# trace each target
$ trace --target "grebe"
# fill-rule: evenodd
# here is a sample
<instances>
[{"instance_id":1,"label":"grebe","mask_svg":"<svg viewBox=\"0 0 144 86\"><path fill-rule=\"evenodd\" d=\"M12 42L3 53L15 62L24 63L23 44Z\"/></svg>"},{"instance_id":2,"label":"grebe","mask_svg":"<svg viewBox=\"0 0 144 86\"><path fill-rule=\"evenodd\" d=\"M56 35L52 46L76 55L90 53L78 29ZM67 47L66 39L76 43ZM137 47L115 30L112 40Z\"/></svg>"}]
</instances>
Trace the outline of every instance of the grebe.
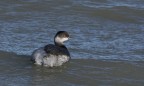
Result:
<instances>
[{"instance_id":1,"label":"grebe","mask_svg":"<svg viewBox=\"0 0 144 86\"><path fill-rule=\"evenodd\" d=\"M69 34L65 31L58 31L54 38L54 43L56 44L49 44L45 46L35 50L32 54L32 58L30 59L35 63L33 64L41 65L49 67L60 66L64 63L68 62L70 59L70 54L68 50L64 44L64 42L68 40L69 38Z\"/></svg>"}]
</instances>

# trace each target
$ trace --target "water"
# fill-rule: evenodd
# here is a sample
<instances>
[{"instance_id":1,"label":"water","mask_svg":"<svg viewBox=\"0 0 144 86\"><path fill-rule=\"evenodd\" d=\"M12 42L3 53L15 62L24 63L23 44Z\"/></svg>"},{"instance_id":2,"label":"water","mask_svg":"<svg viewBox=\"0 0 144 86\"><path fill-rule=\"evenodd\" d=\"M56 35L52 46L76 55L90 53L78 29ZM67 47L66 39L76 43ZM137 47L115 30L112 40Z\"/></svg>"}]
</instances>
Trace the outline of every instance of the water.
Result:
<instances>
[{"instance_id":1,"label":"water","mask_svg":"<svg viewBox=\"0 0 144 86\"><path fill-rule=\"evenodd\" d=\"M144 82L144 21L144 1L142 0L89 0L12 0L1 0L0 3L0 57L0 86L45 86L49 85L60 86L66 85L71 86L143 86ZM51 69L37 66L33 65L29 60L31 53L36 49L49 43L53 43L53 38L55 33L60 30L64 30L70 33L71 39L65 43L71 53L72 59L69 63L61 67Z\"/></svg>"}]
</instances>

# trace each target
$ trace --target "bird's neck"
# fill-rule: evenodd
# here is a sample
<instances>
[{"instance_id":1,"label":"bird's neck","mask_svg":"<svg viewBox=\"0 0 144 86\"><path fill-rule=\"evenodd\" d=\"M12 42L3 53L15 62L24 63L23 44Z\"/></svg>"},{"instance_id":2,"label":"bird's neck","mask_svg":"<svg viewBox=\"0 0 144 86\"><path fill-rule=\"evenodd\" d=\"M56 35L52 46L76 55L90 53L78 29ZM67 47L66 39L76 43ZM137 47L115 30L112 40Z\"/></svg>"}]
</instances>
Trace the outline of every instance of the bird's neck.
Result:
<instances>
[{"instance_id":1,"label":"bird's neck","mask_svg":"<svg viewBox=\"0 0 144 86\"><path fill-rule=\"evenodd\" d=\"M63 40L62 42L61 39L59 37L55 37L54 40L54 42L56 46L61 46L59 47L64 46Z\"/></svg>"},{"instance_id":2,"label":"bird's neck","mask_svg":"<svg viewBox=\"0 0 144 86\"><path fill-rule=\"evenodd\" d=\"M59 42L54 42L56 46L64 46L64 44Z\"/></svg>"}]
</instances>

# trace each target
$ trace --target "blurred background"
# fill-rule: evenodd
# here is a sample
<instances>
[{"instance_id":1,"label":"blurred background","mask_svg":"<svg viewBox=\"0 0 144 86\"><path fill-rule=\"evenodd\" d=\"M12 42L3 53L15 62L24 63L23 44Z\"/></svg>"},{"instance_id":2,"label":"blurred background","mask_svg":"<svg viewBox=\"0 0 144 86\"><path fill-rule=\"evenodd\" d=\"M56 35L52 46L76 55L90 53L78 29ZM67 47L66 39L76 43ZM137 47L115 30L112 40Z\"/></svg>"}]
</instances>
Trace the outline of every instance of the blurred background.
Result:
<instances>
[{"instance_id":1,"label":"blurred background","mask_svg":"<svg viewBox=\"0 0 144 86\"><path fill-rule=\"evenodd\" d=\"M53 38L56 32L60 30L64 30L68 32L72 38L69 42L66 43L66 44L70 51L73 58L83 58L106 59L112 59L135 60L143 60L144 52L144 0L120 0L122 1L114 0L100 0L102 1L94 0L12 0L14 1L8 0L0 0L0 41L1 39L0 46L0 50L4 51L13 52L21 55L30 55L34 49L38 48L50 43L53 43Z\"/></svg>"},{"instance_id":2,"label":"blurred background","mask_svg":"<svg viewBox=\"0 0 144 86\"><path fill-rule=\"evenodd\" d=\"M144 0L0 0L0 63L1 67L0 80L1 86L47 86L47 83L52 86L56 85L61 86L65 85L72 86L142 86L144 83L143 67L144 65L143 60L144 62ZM47 76L47 70L31 66L29 59L31 54L34 50L47 44L52 44L54 36L56 32L61 30L67 31L70 34L71 38L68 42L65 43L71 54L72 60L69 69L65 70L67 72L61 72L63 73L57 76L57 71L64 70L62 69L58 70L52 69L50 70L55 72L52 76L50 71L50 77ZM28 73L26 70L32 71ZM32 73L36 71L36 75ZM34 84L30 84L31 81Z\"/></svg>"}]
</instances>

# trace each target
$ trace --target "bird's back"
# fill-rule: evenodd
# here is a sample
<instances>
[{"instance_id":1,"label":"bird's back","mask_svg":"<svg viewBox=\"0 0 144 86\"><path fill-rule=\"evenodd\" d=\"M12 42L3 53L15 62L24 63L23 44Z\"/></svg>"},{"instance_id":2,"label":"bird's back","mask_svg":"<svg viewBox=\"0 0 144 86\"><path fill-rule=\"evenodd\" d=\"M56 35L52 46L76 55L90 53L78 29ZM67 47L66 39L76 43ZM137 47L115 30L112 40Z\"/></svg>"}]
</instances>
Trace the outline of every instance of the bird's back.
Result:
<instances>
[{"instance_id":1,"label":"bird's back","mask_svg":"<svg viewBox=\"0 0 144 86\"><path fill-rule=\"evenodd\" d=\"M61 47L51 44L47 45L45 47L41 48L40 48L34 51L32 60L36 63L34 64L42 65L50 67L57 66L59 66L68 61L69 61L70 57L70 55L66 47L65 46Z\"/></svg>"},{"instance_id":2,"label":"bird's back","mask_svg":"<svg viewBox=\"0 0 144 86\"><path fill-rule=\"evenodd\" d=\"M47 45L44 47L45 52L49 55L51 54L52 55L58 55L56 56L60 55L63 55L70 56L68 49L64 46L58 46L51 44Z\"/></svg>"}]
</instances>

